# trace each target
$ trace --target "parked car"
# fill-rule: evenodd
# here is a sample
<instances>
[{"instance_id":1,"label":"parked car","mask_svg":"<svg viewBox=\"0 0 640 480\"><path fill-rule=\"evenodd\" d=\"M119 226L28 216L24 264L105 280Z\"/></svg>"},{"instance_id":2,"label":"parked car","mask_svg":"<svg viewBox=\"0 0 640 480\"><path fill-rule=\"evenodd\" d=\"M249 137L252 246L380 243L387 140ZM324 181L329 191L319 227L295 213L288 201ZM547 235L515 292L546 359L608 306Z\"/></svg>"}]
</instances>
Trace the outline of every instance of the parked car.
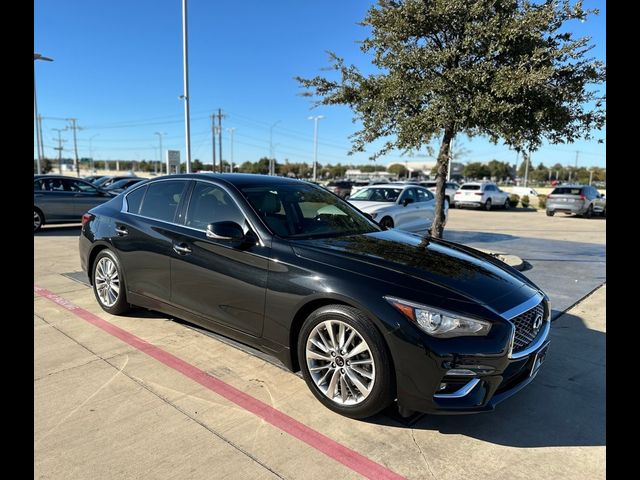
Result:
<instances>
[{"instance_id":1,"label":"parked car","mask_svg":"<svg viewBox=\"0 0 640 480\"><path fill-rule=\"evenodd\" d=\"M382 185L391 183L386 179L377 179L379 180L360 181L356 181L352 183L351 196L361 189L371 185Z\"/></svg>"},{"instance_id":2,"label":"parked car","mask_svg":"<svg viewBox=\"0 0 640 480\"><path fill-rule=\"evenodd\" d=\"M343 198L348 197L351 193L352 183L348 181L331 181L325 186L328 190Z\"/></svg>"},{"instance_id":3,"label":"parked car","mask_svg":"<svg viewBox=\"0 0 640 480\"><path fill-rule=\"evenodd\" d=\"M93 182L94 186L101 188L105 188L109 186L113 183L120 180L127 179L139 179L139 177L132 175L124 175L122 176L105 176Z\"/></svg>"},{"instance_id":4,"label":"parked car","mask_svg":"<svg viewBox=\"0 0 640 480\"><path fill-rule=\"evenodd\" d=\"M454 197L455 192L459 189L460 185L454 182L445 182L445 199L450 205ZM420 182L420 185L425 187L435 195L436 191L436 180L432 181L426 181Z\"/></svg>"},{"instance_id":5,"label":"parked car","mask_svg":"<svg viewBox=\"0 0 640 480\"><path fill-rule=\"evenodd\" d=\"M459 208L464 206L479 207L489 210L494 207L509 208L509 194L501 190L495 183L489 182L466 182L454 193L453 202L454 207Z\"/></svg>"},{"instance_id":6,"label":"parked car","mask_svg":"<svg viewBox=\"0 0 640 480\"><path fill-rule=\"evenodd\" d=\"M83 179L91 183L93 183L97 180L104 177L104 175L92 175L84 177L83 178Z\"/></svg>"},{"instance_id":7,"label":"parked car","mask_svg":"<svg viewBox=\"0 0 640 480\"><path fill-rule=\"evenodd\" d=\"M105 190L111 193L119 194L130 187L142 181L147 180L143 178L131 178L129 179L123 179L115 181L105 188Z\"/></svg>"},{"instance_id":8,"label":"parked car","mask_svg":"<svg viewBox=\"0 0 640 480\"><path fill-rule=\"evenodd\" d=\"M534 189L530 187L512 187L511 189L511 193L516 194L522 197L524 195L537 197L539 195L537 191Z\"/></svg>"},{"instance_id":9,"label":"parked car","mask_svg":"<svg viewBox=\"0 0 640 480\"><path fill-rule=\"evenodd\" d=\"M105 202L113 197L113 195L82 179L57 175L34 175L34 232L38 231L44 224L69 223L80 222L83 214L95 206Z\"/></svg>"},{"instance_id":10,"label":"parked car","mask_svg":"<svg viewBox=\"0 0 640 480\"><path fill-rule=\"evenodd\" d=\"M356 419L376 414L396 400L403 412L412 411L461 414L487 411L534 380L548 350L550 308L547 295L522 274L487 254L456 243L395 230L384 230L340 198L313 184L286 178L244 174L168 175L136 186L84 215L79 247L81 266L88 275L99 306L110 314L123 314L133 305L161 311L254 346L280 359L290 370L300 370L308 386L319 401L334 411Z\"/></svg>"},{"instance_id":11,"label":"parked car","mask_svg":"<svg viewBox=\"0 0 640 480\"><path fill-rule=\"evenodd\" d=\"M584 215L587 219L596 214L606 217L606 200L605 196L600 194L595 187L582 185L565 185L558 186L547 196L546 207L546 214L551 217L557 212L562 212L568 214Z\"/></svg>"},{"instance_id":12,"label":"parked car","mask_svg":"<svg viewBox=\"0 0 640 480\"><path fill-rule=\"evenodd\" d=\"M392 184L367 186L348 198L349 202L361 211L368 214L384 228L396 228L415 232L427 230L432 224L435 213L435 196L425 188L415 185L390 183ZM448 206L445 202L445 223L448 213Z\"/></svg>"}]
</instances>

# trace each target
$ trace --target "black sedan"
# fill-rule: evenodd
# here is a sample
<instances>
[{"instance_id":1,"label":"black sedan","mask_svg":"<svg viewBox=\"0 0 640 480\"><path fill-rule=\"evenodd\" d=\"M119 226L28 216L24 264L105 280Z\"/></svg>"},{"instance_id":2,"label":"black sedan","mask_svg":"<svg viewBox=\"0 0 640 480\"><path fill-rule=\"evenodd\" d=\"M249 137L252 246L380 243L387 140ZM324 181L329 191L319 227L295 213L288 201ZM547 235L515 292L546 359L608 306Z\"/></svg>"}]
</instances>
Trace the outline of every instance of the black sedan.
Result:
<instances>
[{"instance_id":1,"label":"black sedan","mask_svg":"<svg viewBox=\"0 0 640 480\"><path fill-rule=\"evenodd\" d=\"M145 178L130 178L126 179L122 179L115 181L108 186L103 189L108 192L113 194L117 194L121 193L132 186L136 184L146 180Z\"/></svg>"},{"instance_id":2,"label":"black sedan","mask_svg":"<svg viewBox=\"0 0 640 480\"><path fill-rule=\"evenodd\" d=\"M84 215L79 247L82 267L89 275L98 304L108 313L121 314L134 305L167 313L254 346L274 356L294 371L300 369L311 391L326 407L352 418L363 418L378 413L396 399L401 412L464 413L487 411L531 382L547 354L551 310L546 295L522 274L490 256L458 244L382 228L339 197L313 184L285 178L238 174L193 174L167 176L141 184Z\"/></svg>"}]
</instances>

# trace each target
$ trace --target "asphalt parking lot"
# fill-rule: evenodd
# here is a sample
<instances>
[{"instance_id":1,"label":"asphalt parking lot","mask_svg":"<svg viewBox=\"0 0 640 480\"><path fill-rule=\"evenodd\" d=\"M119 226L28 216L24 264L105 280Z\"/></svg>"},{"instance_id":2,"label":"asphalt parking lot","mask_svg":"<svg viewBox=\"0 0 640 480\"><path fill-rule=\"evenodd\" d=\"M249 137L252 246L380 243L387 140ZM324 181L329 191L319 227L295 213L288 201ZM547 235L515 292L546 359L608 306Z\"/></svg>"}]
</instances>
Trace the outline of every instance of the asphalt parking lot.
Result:
<instances>
[{"instance_id":1,"label":"asphalt parking lot","mask_svg":"<svg viewBox=\"0 0 640 480\"><path fill-rule=\"evenodd\" d=\"M100 309L87 285L65 275L80 271L77 249L78 227L48 227L34 236L34 431L35 477L44 479L169 478L318 478L501 479L602 478L605 474L605 383L606 299L605 270L606 220L558 216L546 217L543 212L451 210L446 237L478 247L516 254L529 263L528 275L549 293L557 316L551 332L551 348L545 366L531 385L490 413L470 416L423 416L408 424L388 412L365 421L347 419L329 411L317 402L300 377L254 355L153 312L137 310L125 317L110 316Z\"/></svg>"}]
</instances>

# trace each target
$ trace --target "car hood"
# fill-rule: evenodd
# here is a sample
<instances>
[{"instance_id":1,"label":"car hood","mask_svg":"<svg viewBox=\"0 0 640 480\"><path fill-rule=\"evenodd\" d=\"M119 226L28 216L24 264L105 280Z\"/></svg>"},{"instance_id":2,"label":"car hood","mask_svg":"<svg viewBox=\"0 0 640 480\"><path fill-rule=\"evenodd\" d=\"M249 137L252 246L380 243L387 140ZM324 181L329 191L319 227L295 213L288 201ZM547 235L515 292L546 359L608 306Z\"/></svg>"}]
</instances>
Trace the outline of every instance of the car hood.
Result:
<instances>
[{"instance_id":1,"label":"car hood","mask_svg":"<svg viewBox=\"0 0 640 480\"><path fill-rule=\"evenodd\" d=\"M364 201L359 201L355 200L350 202L354 206L361 211L368 213L381 210L385 208L396 206L396 202L386 202Z\"/></svg>"},{"instance_id":2,"label":"car hood","mask_svg":"<svg viewBox=\"0 0 640 480\"><path fill-rule=\"evenodd\" d=\"M498 313L506 311L528 300L540 291L535 285L518 272L500 261L474 249L451 242L430 238L425 247L421 245L421 236L393 229L368 234L322 239L291 241L292 247L298 256L321 262L335 267L361 273L364 269L363 262L367 264L366 268L370 273L373 266L377 278L394 283L410 290L436 292L440 295L486 305Z\"/></svg>"}]
</instances>

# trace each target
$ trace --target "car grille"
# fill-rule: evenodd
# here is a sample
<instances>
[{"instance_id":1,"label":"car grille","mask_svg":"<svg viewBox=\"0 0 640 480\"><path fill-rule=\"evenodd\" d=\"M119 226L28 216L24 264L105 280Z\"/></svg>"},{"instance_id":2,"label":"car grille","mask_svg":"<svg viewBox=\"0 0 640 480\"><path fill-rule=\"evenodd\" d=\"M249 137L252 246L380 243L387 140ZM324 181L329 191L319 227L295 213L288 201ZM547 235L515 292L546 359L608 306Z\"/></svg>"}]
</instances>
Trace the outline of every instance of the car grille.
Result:
<instances>
[{"instance_id":1,"label":"car grille","mask_svg":"<svg viewBox=\"0 0 640 480\"><path fill-rule=\"evenodd\" d=\"M540 315L544 319L545 309L542 301L538 305L511 320L514 324L516 328L515 333L515 337L513 349L513 353L519 352L525 349L536 337L542 328L534 329L534 320Z\"/></svg>"}]
</instances>

